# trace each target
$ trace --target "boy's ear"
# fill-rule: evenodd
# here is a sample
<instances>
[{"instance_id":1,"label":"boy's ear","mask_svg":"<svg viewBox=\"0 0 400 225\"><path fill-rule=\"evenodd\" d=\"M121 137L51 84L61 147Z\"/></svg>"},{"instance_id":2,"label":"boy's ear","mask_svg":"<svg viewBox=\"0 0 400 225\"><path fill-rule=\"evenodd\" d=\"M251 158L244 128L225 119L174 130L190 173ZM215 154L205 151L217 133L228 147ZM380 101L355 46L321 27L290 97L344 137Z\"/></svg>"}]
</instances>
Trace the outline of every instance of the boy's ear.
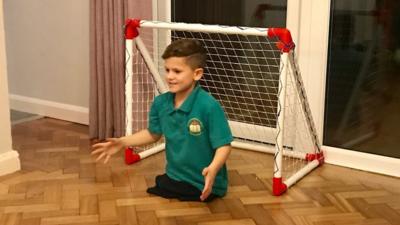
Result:
<instances>
[{"instance_id":1,"label":"boy's ear","mask_svg":"<svg viewBox=\"0 0 400 225\"><path fill-rule=\"evenodd\" d=\"M196 81L200 80L203 75L204 69L202 68L198 68L194 70L194 80Z\"/></svg>"}]
</instances>

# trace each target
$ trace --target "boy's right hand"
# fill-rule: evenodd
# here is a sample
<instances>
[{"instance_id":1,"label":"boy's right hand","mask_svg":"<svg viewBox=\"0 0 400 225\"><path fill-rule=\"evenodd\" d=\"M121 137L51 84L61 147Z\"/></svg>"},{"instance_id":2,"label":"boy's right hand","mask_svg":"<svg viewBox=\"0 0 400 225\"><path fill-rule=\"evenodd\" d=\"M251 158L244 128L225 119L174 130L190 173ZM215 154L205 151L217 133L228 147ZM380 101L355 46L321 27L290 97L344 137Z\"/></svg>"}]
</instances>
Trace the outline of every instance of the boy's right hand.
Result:
<instances>
[{"instance_id":1,"label":"boy's right hand","mask_svg":"<svg viewBox=\"0 0 400 225\"><path fill-rule=\"evenodd\" d=\"M105 140L108 142L98 143L93 145L92 147L93 151L92 151L91 155L95 155L99 154L100 155L96 158L96 162L104 158L104 163L107 163L111 156L115 154L121 150L125 148L125 147L121 140L117 138L110 138Z\"/></svg>"}]
</instances>

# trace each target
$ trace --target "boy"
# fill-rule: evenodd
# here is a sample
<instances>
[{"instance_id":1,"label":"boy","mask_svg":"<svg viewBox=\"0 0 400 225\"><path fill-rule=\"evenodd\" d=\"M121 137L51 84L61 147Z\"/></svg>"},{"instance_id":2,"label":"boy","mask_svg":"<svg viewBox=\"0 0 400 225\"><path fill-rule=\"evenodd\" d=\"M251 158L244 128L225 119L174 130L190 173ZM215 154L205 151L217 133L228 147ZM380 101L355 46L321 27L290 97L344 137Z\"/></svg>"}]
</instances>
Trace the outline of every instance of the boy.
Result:
<instances>
[{"instance_id":1,"label":"boy","mask_svg":"<svg viewBox=\"0 0 400 225\"><path fill-rule=\"evenodd\" d=\"M103 159L105 164L111 156L127 146L138 146L156 142L164 134L166 145L166 174L156 177L156 185L148 189L146 192L168 198L177 198L184 201L210 201L214 198L225 196L227 189L227 172L225 164L231 150L230 144L233 139L223 109L213 97L201 88L197 82L202 77L206 61L206 51L198 41L190 39L181 39L169 44L162 56L164 60L166 79L169 88L169 92L156 97L153 102L149 116L149 127L130 136L108 139L108 142L93 145L94 150L91 154L99 154L96 161Z\"/></svg>"}]
</instances>

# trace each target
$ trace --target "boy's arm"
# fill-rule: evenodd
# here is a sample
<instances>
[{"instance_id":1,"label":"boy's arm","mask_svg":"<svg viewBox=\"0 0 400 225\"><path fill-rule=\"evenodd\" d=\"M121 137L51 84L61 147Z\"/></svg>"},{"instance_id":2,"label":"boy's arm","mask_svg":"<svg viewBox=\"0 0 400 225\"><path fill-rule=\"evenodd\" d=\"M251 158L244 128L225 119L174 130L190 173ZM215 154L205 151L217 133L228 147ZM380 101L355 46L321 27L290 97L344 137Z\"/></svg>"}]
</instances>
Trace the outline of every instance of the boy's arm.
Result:
<instances>
[{"instance_id":1,"label":"boy's arm","mask_svg":"<svg viewBox=\"0 0 400 225\"><path fill-rule=\"evenodd\" d=\"M135 133L132 135L119 138L111 138L107 139L107 142L102 143L98 143L92 146L93 150L91 154L95 155L99 154L95 161L98 161L104 158L104 163L107 163L110 157L118 152L123 149L129 146L139 146L148 144L153 143L157 141L161 138L161 135L156 134L152 134L148 129L144 129Z\"/></svg>"},{"instance_id":2,"label":"boy's arm","mask_svg":"<svg viewBox=\"0 0 400 225\"><path fill-rule=\"evenodd\" d=\"M204 168L202 173L205 178L205 185L201 195L200 198L203 202L210 195L216 175L221 168L225 163L231 151L231 146L229 145L225 145L218 148L214 157L213 160L208 167Z\"/></svg>"},{"instance_id":3,"label":"boy's arm","mask_svg":"<svg viewBox=\"0 0 400 225\"><path fill-rule=\"evenodd\" d=\"M148 129L144 129L142 130L137 132L129 136L126 136L119 138L124 145L125 147L132 146L140 146L149 144L153 143L157 141L161 138L161 135L151 133Z\"/></svg>"}]
</instances>

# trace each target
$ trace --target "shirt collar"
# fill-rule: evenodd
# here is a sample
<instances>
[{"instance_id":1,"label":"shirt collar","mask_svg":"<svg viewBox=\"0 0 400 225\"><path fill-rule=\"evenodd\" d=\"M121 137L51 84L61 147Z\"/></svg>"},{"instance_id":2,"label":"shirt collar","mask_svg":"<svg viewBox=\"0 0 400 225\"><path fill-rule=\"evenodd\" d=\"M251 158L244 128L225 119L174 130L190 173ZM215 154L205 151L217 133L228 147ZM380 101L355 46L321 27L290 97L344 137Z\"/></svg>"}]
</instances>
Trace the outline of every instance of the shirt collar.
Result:
<instances>
[{"instance_id":1,"label":"shirt collar","mask_svg":"<svg viewBox=\"0 0 400 225\"><path fill-rule=\"evenodd\" d=\"M187 113L190 112L193 106L195 100L198 94L198 93L201 89L200 85L198 84L196 84L194 88L189 95L184 101L182 105L177 109L176 110L180 110ZM174 94L170 93L169 98L168 110L167 111L168 113L172 113L175 109L174 106Z\"/></svg>"}]
</instances>

